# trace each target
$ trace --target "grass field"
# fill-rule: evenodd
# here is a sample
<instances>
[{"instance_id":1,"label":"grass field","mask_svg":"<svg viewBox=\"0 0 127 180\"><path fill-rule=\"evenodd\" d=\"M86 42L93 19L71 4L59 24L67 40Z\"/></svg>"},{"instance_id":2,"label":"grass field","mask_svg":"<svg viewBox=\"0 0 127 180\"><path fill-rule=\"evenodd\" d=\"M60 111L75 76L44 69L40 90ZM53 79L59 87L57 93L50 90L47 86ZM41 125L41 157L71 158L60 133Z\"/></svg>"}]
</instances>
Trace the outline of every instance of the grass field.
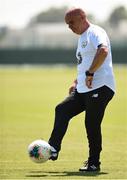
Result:
<instances>
[{"instance_id":1,"label":"grass field","mask_svg":"<svg viewBox=\"0 0 127 180\"><path fill-rule=\"evenodd\" d=\"M86 160L88 155L87 142L84 126L84 113L81 114L75 117L70 123L68 131L63 141L62 148L59 158L56 162L49 162L42 164L36 164L31 161L30 160L27 153L27 146L34 140L42 138L48 140L51 132L54 120L54 111L55 105L68 95L68 88L72 82L76 75L76 69L73 67L67 68L56 68L52 67L38 68L37 67L29 68L16 67L9 68L5 67L0 69L0 179L46 179L44 180L51 179L127 179L127 66L115 66L115 72L117 87L117 93L109 105L106 112L102 126L103 132L103 150L101 157L102 164L100 173L80 173L78 170L84 160Z\"/></svg>"}]
</instances>

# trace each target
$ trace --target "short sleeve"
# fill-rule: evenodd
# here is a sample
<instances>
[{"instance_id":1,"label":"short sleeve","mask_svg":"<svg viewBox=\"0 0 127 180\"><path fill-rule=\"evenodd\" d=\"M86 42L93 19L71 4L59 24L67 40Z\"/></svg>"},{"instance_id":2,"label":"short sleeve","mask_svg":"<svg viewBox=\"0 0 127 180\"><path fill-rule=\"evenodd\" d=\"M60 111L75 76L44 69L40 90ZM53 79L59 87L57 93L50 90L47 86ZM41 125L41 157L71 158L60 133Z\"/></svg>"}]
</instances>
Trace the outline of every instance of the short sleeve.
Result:
<instances>
[{"instance_id":1,"label":"short sleeve","mask_svg":"<svg viewBox=\"0 0 127 180\"><path fill-rule=\"evenodd\" d=\"M108 38L106 32L102 29L96 29L98 30L94 29L93 30L91 33L91 34L90 38L91 36L90 40L91 38L91 43L92 43L95 49L97 49L99 45L104 44L102 45L108 46Z\"/></svg>"}]
</instances>

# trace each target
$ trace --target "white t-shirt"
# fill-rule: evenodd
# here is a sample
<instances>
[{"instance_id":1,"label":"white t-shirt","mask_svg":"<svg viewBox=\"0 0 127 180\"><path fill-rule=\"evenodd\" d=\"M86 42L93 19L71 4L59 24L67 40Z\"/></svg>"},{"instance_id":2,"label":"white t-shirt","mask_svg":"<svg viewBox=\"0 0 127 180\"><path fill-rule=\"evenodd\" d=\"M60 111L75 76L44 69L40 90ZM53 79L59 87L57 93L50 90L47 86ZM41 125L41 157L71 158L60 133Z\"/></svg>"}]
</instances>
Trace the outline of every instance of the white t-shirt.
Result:
<instances>
[{"instance_id":1,"label":"white t-shirt","mask_svg":"<svg viewBox=\"0 0 127 180\"><path fill-rule=\"evenodd\" d=\"M96 89L105 85L107 86L115 92L115 87L114 76L112 66L112 59L110 43L109 39L105 31L100 27L96 25L90 24L89 28L82 34L81 35L78 42L77 53L76 51L77 63L78 63L77 68L77 91L80 93L88 92L92 90ZM94 75L92 83L92 89L87 88L86 84L85 83L85 77L86 79L85 71L88 70L91 65L98 48L98 47L101 43L102 44L108 47L108 54L103 64L97 70L94 74Z\"/></svg>"}]
</instances>

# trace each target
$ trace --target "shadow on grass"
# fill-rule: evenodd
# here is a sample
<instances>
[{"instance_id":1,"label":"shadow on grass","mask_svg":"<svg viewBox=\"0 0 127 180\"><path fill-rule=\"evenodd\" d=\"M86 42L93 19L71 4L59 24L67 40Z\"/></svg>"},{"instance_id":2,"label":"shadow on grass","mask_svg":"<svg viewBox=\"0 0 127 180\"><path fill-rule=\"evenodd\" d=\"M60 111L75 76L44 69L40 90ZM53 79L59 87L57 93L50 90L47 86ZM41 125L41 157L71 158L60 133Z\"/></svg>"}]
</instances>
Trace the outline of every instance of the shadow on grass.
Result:
<instances>
[{"instance_id":1,"label":"shadow on grass","mask_svg":"<svg viewBox=\"0 0 127 180\"><path fill-rule=\"evenodd\" d=\"M77 177L82 176L92 176L90 177L94 176L92 177L103 175L109 174L106 172L72 172L68 171L58 172L48 171L50 172L36 171L30 171L28 175L25 176L28 177L36 177L34 178L41 177L46 177L44 178L49 177L68 177L79 176Z\"/></svg>"}]
</instances>

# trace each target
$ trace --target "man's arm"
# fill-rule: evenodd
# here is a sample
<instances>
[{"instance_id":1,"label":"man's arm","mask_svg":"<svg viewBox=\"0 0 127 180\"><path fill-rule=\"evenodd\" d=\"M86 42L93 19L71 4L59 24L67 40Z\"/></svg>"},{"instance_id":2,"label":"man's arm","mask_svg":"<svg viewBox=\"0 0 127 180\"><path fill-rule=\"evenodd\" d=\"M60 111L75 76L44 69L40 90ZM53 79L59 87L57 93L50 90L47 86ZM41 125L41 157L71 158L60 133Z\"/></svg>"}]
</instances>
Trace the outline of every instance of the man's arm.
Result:
<instances>
[{"instance_id":1,"label":"man's arm","mask_svg":"<svg viewBox=\"0 0 127 180\"><path fill-rule=\"evenodd\" d=\"M108 48L102 44L100 45L99 46L97 50L96 54L90 67L88 70L88 72L92 75L87 75L86 78L86 85L88 88L92 88L92 83L94 76L91 74L95 74L93 73L96 72L97 69L102 65L105 60L106 57L108 53Z\"/></svg>"}]
</instances>

